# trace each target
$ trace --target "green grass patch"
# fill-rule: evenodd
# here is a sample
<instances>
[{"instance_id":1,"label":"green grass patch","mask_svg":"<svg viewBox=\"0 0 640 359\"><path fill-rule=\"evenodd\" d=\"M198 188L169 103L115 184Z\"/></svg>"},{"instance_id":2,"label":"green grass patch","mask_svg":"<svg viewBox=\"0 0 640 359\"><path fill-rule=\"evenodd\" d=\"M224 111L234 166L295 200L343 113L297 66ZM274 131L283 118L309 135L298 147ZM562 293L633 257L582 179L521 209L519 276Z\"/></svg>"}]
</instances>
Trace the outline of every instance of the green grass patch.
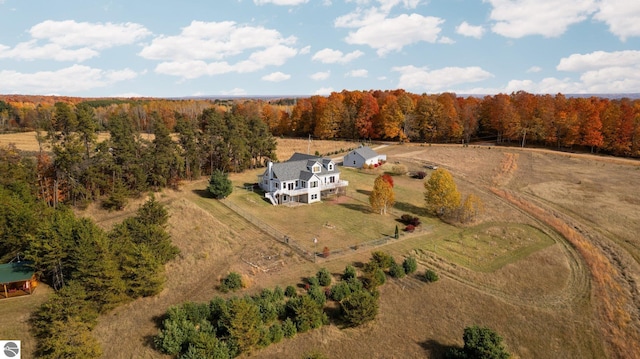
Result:
<instances>
[{"instance_id":1,"label":"green grass patch","mask_svg":"<svg viewBox=\"0 0 640 359\"><path fill-rule=\"evenodd\" d=\"M475 271L484 272L493 272L510 263L514 263L531 254L554 244L554 240L537 228L525 224L505 223L485 223L475 227L463 229L457 229L453 227L438 232L433 236L423 239L418 245L420 249L434 252L447 260Z\"/></svg>"}]
</instances>

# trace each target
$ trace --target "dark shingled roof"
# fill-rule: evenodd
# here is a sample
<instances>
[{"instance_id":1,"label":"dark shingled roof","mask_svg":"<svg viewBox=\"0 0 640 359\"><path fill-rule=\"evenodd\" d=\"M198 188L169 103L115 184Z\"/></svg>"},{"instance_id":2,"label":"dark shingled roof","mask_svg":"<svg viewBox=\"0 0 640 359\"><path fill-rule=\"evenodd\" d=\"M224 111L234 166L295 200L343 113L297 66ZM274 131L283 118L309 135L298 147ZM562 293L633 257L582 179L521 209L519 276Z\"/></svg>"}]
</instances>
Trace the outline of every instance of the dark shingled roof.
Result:
<instances>
[{"instance_id":1,"label":"dark shingled roof","mask_svg":"<svg viewBox=\"0 0 640 359\"><path fill-rule=\"evenodd\" d=\"M5 284L23 281L29 280L34 274L34 270L30 266L31 262L20 261L22 262L16 262L4 264L0 264L0 284Z\"/></svg>"},{"instance_id":2,"label":"dark shingled roof","mask_svg":"<svg viewBox=\"0 0 640 359\"><path fill-rule=\"evenodd\" d=\"M318 175L324 175L332 173L337 173L339 172L335 166L333 171L328 171L326 166L331 160L331 159L308 155L300 153L294 153L290 159L284 162L278 163L274 163L272 169L275 176L277 178L281 181L290 181L300 179L307 181L314 175L311 172L308 168L312 166L316 162L320 163L321 167L321 171Z\"/></svg>"}]
</instances>

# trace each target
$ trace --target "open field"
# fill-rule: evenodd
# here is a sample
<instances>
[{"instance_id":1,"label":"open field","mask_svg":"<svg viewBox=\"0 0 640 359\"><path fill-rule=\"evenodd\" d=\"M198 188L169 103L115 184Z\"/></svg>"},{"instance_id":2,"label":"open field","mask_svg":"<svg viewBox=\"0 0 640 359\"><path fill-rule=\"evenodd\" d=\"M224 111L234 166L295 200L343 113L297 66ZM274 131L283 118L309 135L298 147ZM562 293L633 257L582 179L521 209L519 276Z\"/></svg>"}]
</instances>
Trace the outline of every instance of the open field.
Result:
<instances>
[{"instance_id":1,"label":"open field","mask_svg":"<svg viewBox=\"0 0 640 359\"><path fill-rule=\"evenodd\" d=\"M580 358L633 357L638 344L640 296L636 283L640 283L640 240L636 235L640 230L640 163L629 160L511 148L444 146L392 145L380 149L390 161L406 165L409 171L423 170L427 163L450 169L463 196L472 192L482 198L486 210L475 224L459 226L443 223L422 213L422 182L403 175L394 177L397 204L392 214L383 216L369 212L367 198L375 176L385 170L365 171L345 169L342 176L351 183L346 197L295 208L271 206L256 193L244 191L244 184L256 182L257 171L234 175L234 193L228 199L259 219L303 242L317 235L321 246L338 247L392 233L399 215L410 212L422 218L424 232L405 236L376 249L387 251L398 260L413 254L419 261L419 272L434 267L442 280L428 285L414 276L390 281L382 287L379 319L364 328L346 329L328 326L255 352L253 358L298 358L314 349L332 358L439 358L449 345L462 345L462 330L474 324L490 326L504 337L509 350L518 358ZM324 266L338 274L347 264L368 261L370 248L353 251L315 263L308 262L219 202L202 196L207 180L186 183L179 191L168 190L155 196L168 206L171 216L169 228L175 244L182 250L179 258L167 265L168 282L160 295L131 302L102 317L94 333L102 344L105 358L164 358L149 344L157 331L157 320L169 306L188 301L206 301L219 294L215 287L219 279L232 270L241 273L250 285L245 292L252 293L266 287L294 285ZM107 228L138 208L135 200L121 213L109 213L92 207L79 213L93 218ZM308 141L289 140L277 157L284 160L294 151L306 152ZM312 141L313 146L326 146L320 154L345 148L348 144L331 141ZM0 301L0 317L4 319L8 313Z\"/></svg>"}]
</instances>

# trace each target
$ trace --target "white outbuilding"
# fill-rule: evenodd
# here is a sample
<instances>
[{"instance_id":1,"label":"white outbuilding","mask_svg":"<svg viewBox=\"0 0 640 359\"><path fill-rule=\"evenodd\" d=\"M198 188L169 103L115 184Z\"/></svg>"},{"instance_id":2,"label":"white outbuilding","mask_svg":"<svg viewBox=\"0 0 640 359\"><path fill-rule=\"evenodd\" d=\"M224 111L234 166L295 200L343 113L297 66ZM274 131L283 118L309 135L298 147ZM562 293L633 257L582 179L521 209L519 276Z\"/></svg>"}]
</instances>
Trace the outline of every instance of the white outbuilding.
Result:
<instances>
[{"instance_id":1,"label":"white outbuilding","mask_svg":"<svg viewBox=\"0 0 640 359\"><path fill-rule=\"evenodd\" d=\"M379 154L368 146L363 146L351 151L343 157L343 166L350 167L361 168L365 165L375 165L380 163L386 161L386 155Z\"/></svg>"}]
</instances>

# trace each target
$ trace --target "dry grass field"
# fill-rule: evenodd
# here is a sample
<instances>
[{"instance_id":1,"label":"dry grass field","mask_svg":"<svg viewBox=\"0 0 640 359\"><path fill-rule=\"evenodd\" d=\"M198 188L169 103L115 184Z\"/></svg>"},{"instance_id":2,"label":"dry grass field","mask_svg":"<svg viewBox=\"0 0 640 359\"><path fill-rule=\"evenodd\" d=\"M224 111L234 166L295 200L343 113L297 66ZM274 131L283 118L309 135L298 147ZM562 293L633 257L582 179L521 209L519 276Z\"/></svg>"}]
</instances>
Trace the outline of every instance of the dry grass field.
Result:
<instances>
[{"instance_id":1,"label":"dry grass field","mask_svg":"<svg viewBox=\"0 0 640 359\"><path fill-rule=\"evenodd\" d=\"M364 328L344 329L331 325L255 352L253 358L301 358L305 353L320 352L331 358L439 358L449 345L462 345L462 329L473 324L490 326L504 337L509 351L517 358L578 358L633 357L639 353L639 326L640 240L636 235L640 230L640 163L634 161L536 150L474 146L425 146L404 144L379 148L393 162L404 164L409 171L424 170L424 164L435 164L451 171L463 196L472 192L482 198L486 210L475 224L460 226L443 223L421 212L422 191L420 181L404 176L395 176L397 203L392 214L384 216L368 212L366 199L376 173L345 169L342 174L351 184L345 198L296 208L273 207L264 202L257 193L245 192L243 184L256 182L256 172L234 175L234 194L228 199L261 220L302 239L317 234L324 245L335 247L389 232L400 213L420 215L428 231L402 237L376 249L387 251L398 260L411 255L419 260L419 273L430 267L437 271L442 280L428 285L414 276L391 281L382 287L379 317ZM206 180L187 183L178 191L167 190L155 196L168 206L171 216L169 229L181 253L178 259L168 264L166 289L158 296L129 303L100 318L94 334L102 344L105 358L164 358L150 345L160 317L169 306L188 301L207 301L220 293L215 289L219 279L230 271L240 272L249 286L243 293L253 293L265 287L296 285L323 266L338 274L348 264L368 261L371 247L348 252L314 263L306 261L219 202L202 196ZM136 210L143 199L130 203L123 213L110 213L91 207L78 214L93 218L106 228ZM308 141L279 139L278 159L286 159L295 151L307 153ZM324 153L355 147L352 143L313 140L310 151ZM0 302L0 318L7 318L9 310ZM33 342L27 337L25 344L33 348Z\"/></svg>"}]
</instances>

